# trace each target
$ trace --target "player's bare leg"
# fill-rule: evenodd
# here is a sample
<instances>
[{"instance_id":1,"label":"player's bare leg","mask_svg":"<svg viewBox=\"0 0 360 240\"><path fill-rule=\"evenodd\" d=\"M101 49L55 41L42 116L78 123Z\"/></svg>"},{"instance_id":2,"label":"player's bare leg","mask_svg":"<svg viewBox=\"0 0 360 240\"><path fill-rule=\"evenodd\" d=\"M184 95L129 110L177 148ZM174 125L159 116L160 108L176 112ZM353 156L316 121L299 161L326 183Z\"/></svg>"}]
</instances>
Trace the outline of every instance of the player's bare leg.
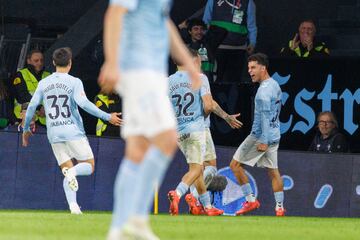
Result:
<instances>
[{"instance_id":1,"label":"player's bare leg","mask_svg":"<svg viewBox=\"0 0 360 240\"><path fill-rule=\"evenodd\" d=\"M204 209L206 215L211 216L217 216L223 214L223 211L216 208L211 205L210 197L208 191L207 193L207 188L204 181L203 173L201 173L194 183L196 189L199 194L199 198L198 198ZM188 194L186 197L186 201L190 207L190 212L196 215L201 213L201 207L197 206L197 203L196 205L197 200L192 194Z\"/></svg>"},{"instance_id":2,"label":"player's bare leg","mask_svg":"<svg viewBox=\"0 0 360 240\"><path fill-rule=\"evenodd\" d=\"M195 215L204 214L204 211L199 211L203 209L202 208L201 204L198 200L199 196L199 194L195 185L196 184L194 184L190 186L190 194L187 195L185 199L189 206L190 213ZM202 174L204 179L205 188L207 189L210 184L215 176L216 176L217 171L216 164L216 159L205 161L203 163L204 169ZM196 202L195 204L193 203Z\"/></svg>"},{"instance_id":3,"label":"player's bare leg","mask_svg":"<svg viewBox=\"0 0 360 240\"><path fill-rule=\"evenodd\" d=\"M249 183L248 177L246 176L244 168L243 168L241 163L233 159L230 164L230 167L233 173L241 186L242 185Z\"/></svg>"},{"instance_id":4,"label":"player's bare leg","mask_svg":"<svg viewBox=\"0 0 360 240\"><path fill-rule=\"evenodd\" d=\"M196 180L201 175L202 177L202 172L203 166L199 164L195 163L189 163L189 170L183 177L181 181L176 188L176 190L169 191L168 196L168 198L170 202L170 207L169 211L171 215L177 215L178 213L178 205L180 201L180 198L187 192L189 188Z\"/></svg>"},{"instance_id":5,"label":"player's bare leg","mask_svg":"<svg viewBox=\"0 0 360 240\"><path fill-rule=\"evenodd\" d=\"M240 210L236 212L236 215L242 215L246 213L254 210L260 207L260 203L259 202L255 197L253 193L247 176L246 176L244 168L243 168L241 163L233 159L230 164L230 167L236 178L240 184L240 186L246 198L246 202L245 202Z\"/></svg>"}]
</instances>

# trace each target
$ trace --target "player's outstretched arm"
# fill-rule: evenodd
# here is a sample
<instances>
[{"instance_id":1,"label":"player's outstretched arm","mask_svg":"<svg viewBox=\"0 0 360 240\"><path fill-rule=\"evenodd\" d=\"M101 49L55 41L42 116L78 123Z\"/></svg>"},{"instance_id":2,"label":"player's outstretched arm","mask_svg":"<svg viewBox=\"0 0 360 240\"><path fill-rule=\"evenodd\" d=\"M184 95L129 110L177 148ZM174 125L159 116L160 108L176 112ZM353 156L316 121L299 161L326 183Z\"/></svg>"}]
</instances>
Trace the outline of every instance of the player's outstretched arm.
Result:
<instances>
[{"instance_id":1,"label":"player's outstretched arm","mask_svg":"<svg viewBox=\"0 0 360 240\"><path fill-rule=\"evenodd\" d=\"M98 79L98 82L101 88L104 93L111 93L114 89L117 82L119 81L120 77L118 62L119 45L120 41L120 37L122 30L122 20L127 11L127 9L121 6L114 5L110 5L107 10L105 14L104 23L104 33L103 37L104 41L104 54L105 60L100 72Z\"/></svg>"},{"instance_id":2,"label":"player's outstretched arm","mask_svg":"<svg viewBox=\"0 0 360 240\"><path fill-rule=\"evenodd\" d=\"M120 113L115 112L110 114L111 116L111 117L109 121L112 125L119 126L123 125L123 120L121 118L121 113Z\"/></svg>"},{"instance_id":3,"label":"player's outstretched arm","mask_svg":"<svg viewBox=\"0 0 360 240\"><path fill-rule=\"evenodd\" d=\"M77 81L74 90L74 94L73 92L74 99L77 105L90 114L96 117L106 121L110 121L111 117L111 114L105 112L96 107L96 105L89 101L86 95L84 90L83 85L80 79L75 80Z\"/></svg>"},{"instance_id":4,"label":"player's outstretched arm","mask_svg":"<svg viewBox=\"0 0 360 240\"><path fill-rule=\"evenodd\" d=\"M188 51L181 38L174 23L169 19L167 22L168 30L169 30L170 44L170 52L173 59L187 71L192 81L192 86L193 90L198 90L201 85L200 72L195 66Z\"/></svg>"},{"instance_id":5,"label":"player's outstretched arm","mask_svg":"<svg viewBox=\"0 0 360 240\"><path fill-rule=\"evenodd\" d=\"M236 129L241 128L243 125L243 123L236 118L240 116L240 113L230 115L223 110L215 100L213 100L213 107L212 112L226 121L231 128Z\"/></svg>"},{"instance_id":6,"label":"player's outstretched arm","mask_svg":"<svg viewBox=\"0 0 360 240\"><path fill-rule=\"evenodd\" d=\"M207 95L203 95L202 98L203 105L204 117L207 117L212 111L213 113L213 100L211 94L205 94Z\"/></svg>"}]
</instances>

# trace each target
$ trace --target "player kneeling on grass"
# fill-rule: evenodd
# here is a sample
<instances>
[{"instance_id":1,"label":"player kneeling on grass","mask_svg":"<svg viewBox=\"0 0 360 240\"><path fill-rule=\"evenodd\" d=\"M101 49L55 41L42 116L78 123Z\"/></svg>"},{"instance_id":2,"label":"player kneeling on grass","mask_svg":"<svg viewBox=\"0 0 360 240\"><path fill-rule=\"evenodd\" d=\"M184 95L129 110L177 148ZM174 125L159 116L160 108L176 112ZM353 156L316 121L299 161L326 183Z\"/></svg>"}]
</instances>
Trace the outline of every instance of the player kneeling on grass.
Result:
<instances>
[{"instance_id":1,"label":"player kneeling on grass","mask_svg":"<svg viewBox=\"0 0 360 240\"><path fill-rule=\"evenodd\" d=\"M241 215L251 211L260 207L260 204L253 194L250 184L242 165L247 165L252 167L256 164L259 167L267 168L269 177L271 181L276 203L275 211L277 216L285 216L285 210L283 206L284 197L283 186L283 182L278 169L277 153L280 139L280 123L279 118L281 106L281 97L282 93L278 83L268 75L268 59L266 55L258 53L248 57L248 71L251 77L253 83L260 83L255 98L254 118L251 133L242 143L238 148L231 161L230 166L233 172L241 186L243 192L246 197L246 201L240 210L236 212L236 215Z\"/></svg>"},{"instance_id":2,"label":"player kneeling on grass","mask_svg":"<svg viewBox=\"0 0 360 240\"><path fill-rule=\"evenodd\" d=\"M209 115L213 103L202 98L207 92L204 87L210 85L203 82L201 89L197 91L192 91L190 78L186 72L179 66L179 71L169 77L170 87L170 97L175 110L178 123L178 131L180 135L178 139L178 144L186 159L189 166L189 171L183 177L176 189L169 192L168 196L170 203L170 211L171 215L178 215L178 206L180 199L188 190L190 185L194 184L199 194L199 199L204 208L202 209L206 215L212 216L221 215L224 211L212 207L209 194L206 190L203 175L203 163L205 147L205 129L203 112ZM200 70L201 61L200 57L196 51L190 50L194 62ZM208 79L202 78L202 82Z\"/></svg>"},{"instance_id":3,"label":"player kneeling on grass","mask_svg":"<svg viewBox=\"0 0 360 240\"><path fill-rule=\"evenodd\" d=\"M121 120L118 113L113 113L109 114L100 110L91 102L87 98L81 80L68 74L71 68L72 62L72 53L70 48L61 48L54 51L53 56L53 63L56 68L56 72L40 81L38 86L31 100L26 113L25 121L22 140L25 147L29 145L29 138L32 134L30 130L30 124L37 107L39 104L43 104L46 116L47 135L55 156L62 171L65 176L63 186L69 207L72 214L80 214L82 213L76 199L76 192L78 189L78 184L76 176L84 176L91 175L94 170L94 157L87 138L84 131L83 122L78 110L78 105L90 114L109 122L117 126L121 125ZM74 158L79 162L75 167L70 159Z\"/></svg>"}]
</instances>

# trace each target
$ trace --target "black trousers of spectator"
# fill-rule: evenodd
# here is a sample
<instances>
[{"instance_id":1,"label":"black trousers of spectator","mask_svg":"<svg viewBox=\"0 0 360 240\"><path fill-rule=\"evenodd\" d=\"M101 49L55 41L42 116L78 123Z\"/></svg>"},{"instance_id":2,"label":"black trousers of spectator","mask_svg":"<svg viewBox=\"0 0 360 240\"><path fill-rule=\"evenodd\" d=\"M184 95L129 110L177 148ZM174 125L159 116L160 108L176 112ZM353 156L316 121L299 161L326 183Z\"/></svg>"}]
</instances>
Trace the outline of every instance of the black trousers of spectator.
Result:
<instances>
[{"instance_id":1,"label":"black trousers of spectator","mask_svg":"<svg viewBox=\"0 0 360 240\"><path fill-rule=\"evenodd\" d=\"M217 75L216 82L240 82L242 81L242 77L246 61L246 50L220 49L219 48L216 52L217 69L216 73Z\"/></svg>"}]
</instances>

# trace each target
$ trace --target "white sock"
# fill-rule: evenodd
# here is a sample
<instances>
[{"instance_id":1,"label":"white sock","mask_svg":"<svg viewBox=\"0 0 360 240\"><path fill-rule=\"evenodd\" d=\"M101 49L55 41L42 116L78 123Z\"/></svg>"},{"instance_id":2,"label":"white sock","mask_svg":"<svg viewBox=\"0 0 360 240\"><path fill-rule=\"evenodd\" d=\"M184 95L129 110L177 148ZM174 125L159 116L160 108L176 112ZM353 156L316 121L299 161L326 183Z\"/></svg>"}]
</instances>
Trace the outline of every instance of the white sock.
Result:
<instances>
[{"instance_id":1,"label":"white sock","mask_svg":"<svg viewBox=\"0 0 360 240\"><path fill-rule=\"evenodd\" d=\"M69 186L67 181L65 177L63 181L63 186L65 194L69 207L70 207L70 204L75 204L73 203L77 204L76 197L76 192L72 191Z\"/></svg>"},{"instance_id":2,"label":"white sock","mask_svg":"<svg viewBox=\"0 0 360 240\"><path fill-rule=\"evenodd\" d=\"M255 202L256 198L255 198L254 194L250 194L245 197L246 199L246 201L251 202Z\"/></svg>"}]
</instances>

